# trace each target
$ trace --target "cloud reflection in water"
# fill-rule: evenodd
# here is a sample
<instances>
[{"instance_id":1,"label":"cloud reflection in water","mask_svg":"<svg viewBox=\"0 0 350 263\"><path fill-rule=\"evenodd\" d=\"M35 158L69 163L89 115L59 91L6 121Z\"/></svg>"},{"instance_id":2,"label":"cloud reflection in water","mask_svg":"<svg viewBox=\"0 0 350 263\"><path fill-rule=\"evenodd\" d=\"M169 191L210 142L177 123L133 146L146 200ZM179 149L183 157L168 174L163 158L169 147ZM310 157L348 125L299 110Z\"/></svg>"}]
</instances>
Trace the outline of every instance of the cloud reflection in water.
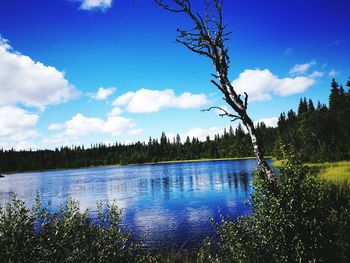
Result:
<instances>
[{"instance_id":1,"label":"cloud reflection in water","mask_svg":"<svg viewBox=\"0 0 350 263\"><path fill-rule=\"evenodd\" d=\"M180 247L184 242L195 243L202 238L214 232L209 220L211 216L218 220L218 207L223 215L229 214L233 217L249 213L250 209L241 202L248 199L252 190L251 185L252 171L256 166L255 160L236 160L234 161L220 161L129 166L123 167L109 167L29 173L8 175L0 181L0 203L4 203L10 200L11 192L15 192L30 205L34 203L36 189L42 193L44 202L52 200L55 208L70 196L79 201L82 209L89 209L94 216L96 209L96 202L101 201L111 201L115 200L119 207L124 209L124 224L145 241L150 248L168 247Z\"/></svg>"}]
</instances>

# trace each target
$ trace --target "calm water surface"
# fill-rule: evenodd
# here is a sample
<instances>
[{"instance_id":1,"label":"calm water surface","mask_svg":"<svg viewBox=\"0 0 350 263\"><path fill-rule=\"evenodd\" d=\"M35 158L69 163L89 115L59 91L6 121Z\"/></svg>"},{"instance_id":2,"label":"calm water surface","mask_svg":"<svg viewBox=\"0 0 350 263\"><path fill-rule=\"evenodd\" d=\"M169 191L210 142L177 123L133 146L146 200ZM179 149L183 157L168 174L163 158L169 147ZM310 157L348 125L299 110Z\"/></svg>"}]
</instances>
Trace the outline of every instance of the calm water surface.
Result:
<instances>
[{"instance_id":1,"label":"calm water surface","mask_svg":"<svg viewBox=\"0 0 350 263\"><path fill-rule=\"evenodd\" d=\"M154 249L165 248L177 248L186 242L186 246L196 245L203 237L213 234L213 228L209 220L210 216L219 219L218 207L223 215L229 214L233 217L250 213L250 208L243 204L243 200L247 200L252 191L252 171L257 165L255 160L236 160L232 161L217 161L148 165L141 165L122 167L111 167L80 169L16 174L8 175L0 180L0 203L4 204L10 200L14 191L29 205L34 204L37 189L42 193L44 203L51 199L55 208L70 196L79 201L82 209L90 209L92 216L96 213L96 201L110 201L115 200L119 207L124 209L124 219L123 223L145 242L147 246Z\"/></svg>"}]
</instances>

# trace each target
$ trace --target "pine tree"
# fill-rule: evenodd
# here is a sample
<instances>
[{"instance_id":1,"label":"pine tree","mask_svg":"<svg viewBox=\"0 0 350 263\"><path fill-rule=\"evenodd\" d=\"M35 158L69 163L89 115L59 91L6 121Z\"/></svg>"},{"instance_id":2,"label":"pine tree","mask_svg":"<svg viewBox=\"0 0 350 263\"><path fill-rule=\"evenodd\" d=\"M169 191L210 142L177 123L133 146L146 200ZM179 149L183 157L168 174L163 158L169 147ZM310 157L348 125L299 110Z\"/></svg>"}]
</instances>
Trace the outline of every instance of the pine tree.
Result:
<instances>
[{"instance_id":1,"label":"pine tree","mask_svg":"<svg viewBox=\"0 0 350 263\"><path fill-rule=\"evenodd\" d=\"M307 112L308 110L308 105L305 97L302 99L300 99L298 110L298 115L301 115Z\"/></svg>"},{"instance_id":2,"label":"pine tree","mask_svg":"<svg viewBox=\"0 0 350 263\"><path fill-rule=\"evenodd\" d=\"M339 99L339 85L335 80L333 77L331 84L331 93L329 97L329 107L331 111L337 110L336 109L338 105Z\"/></svg>"}]
</instances>

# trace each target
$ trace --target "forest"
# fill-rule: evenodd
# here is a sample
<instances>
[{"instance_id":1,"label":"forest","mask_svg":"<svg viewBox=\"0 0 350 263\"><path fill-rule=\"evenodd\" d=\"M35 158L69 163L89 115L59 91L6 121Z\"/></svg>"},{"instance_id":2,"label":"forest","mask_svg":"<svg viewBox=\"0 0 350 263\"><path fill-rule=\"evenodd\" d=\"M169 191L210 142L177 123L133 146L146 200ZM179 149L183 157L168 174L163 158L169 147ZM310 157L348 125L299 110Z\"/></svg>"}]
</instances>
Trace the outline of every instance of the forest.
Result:
<instances>
[{"instance_id":1,"label":"forest","mask_svg":"<svg viewBox=\"0 0 350 263\"><path fill-rule=\"evenodd\" d=\"M0 149L0 173L54 169L86 167L108 165L122 165L142 163L152 163L164 161L199 159L226 158L236 158L253 156L250 138L241 125L234 129L231 125L222 135L217 134L212 141L208 136L205 141L201 141L197 138L187 138L182 142L179 135L171 139L163 132L160 139L149 138L148 142L138 142L130 144L122 144L117 142L113 145L97 144L87 148L83 146L62 147L54 150L19 151ZM319 162L345 160L350 159L350 80L345 83L345 88L334 79L332 79L328 105L312 101L311 99L301 98L297 111L290 110L286 113L280 113L277 128L266 127L265 123L258 123L255 128L262 141L264 156L272 156L277 158L281 156L280 145L293 145L299 152L303 161Z\"/></svg>"}]
</instances>

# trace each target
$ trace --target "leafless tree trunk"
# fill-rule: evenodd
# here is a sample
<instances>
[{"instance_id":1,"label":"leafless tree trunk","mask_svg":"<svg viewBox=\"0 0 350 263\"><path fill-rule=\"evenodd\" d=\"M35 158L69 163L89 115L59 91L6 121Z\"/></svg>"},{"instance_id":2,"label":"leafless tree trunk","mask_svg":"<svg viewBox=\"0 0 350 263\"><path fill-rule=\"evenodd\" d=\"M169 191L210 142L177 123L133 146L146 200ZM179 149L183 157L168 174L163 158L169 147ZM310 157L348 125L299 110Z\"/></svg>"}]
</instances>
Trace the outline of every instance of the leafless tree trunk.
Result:
<instances>
[{"instance_id":1,"label":"leafless tree trunk","mask_svg":"<svg viewBox=\"0 0 350 263\"><path fill-rule=\"evenodd\" d=\"M194 25L193 29L187 30L177 29L179 34L176 38L177 42L183 45L191 51L209 58L212 62L217 74L212 74L213 78L211 81L224 95L224 99L230 106L234 110L235 114L233 114L220 107L210 107L204 111L208 111L215 109L220 111L220 116L226 116L232 119L232 121L239 120L244 124L250 136L255 156L260 167L269 181L273 181L275 177L270 167L264 158L258 136L252 120L247 113L248 99L248 95L245 91L243 99L241 94L237 94L229 79L228 74L230 60L227 47L225 47L225 42L228 40L231 33L226 31L227 24L223 24L223 11L222 13L223 0L205 0L205 11L203 16L191 8L191 0L155 0L158 5L173 13L180 13L184 14L191 19Z\"/></svg>"}]
</instances>

